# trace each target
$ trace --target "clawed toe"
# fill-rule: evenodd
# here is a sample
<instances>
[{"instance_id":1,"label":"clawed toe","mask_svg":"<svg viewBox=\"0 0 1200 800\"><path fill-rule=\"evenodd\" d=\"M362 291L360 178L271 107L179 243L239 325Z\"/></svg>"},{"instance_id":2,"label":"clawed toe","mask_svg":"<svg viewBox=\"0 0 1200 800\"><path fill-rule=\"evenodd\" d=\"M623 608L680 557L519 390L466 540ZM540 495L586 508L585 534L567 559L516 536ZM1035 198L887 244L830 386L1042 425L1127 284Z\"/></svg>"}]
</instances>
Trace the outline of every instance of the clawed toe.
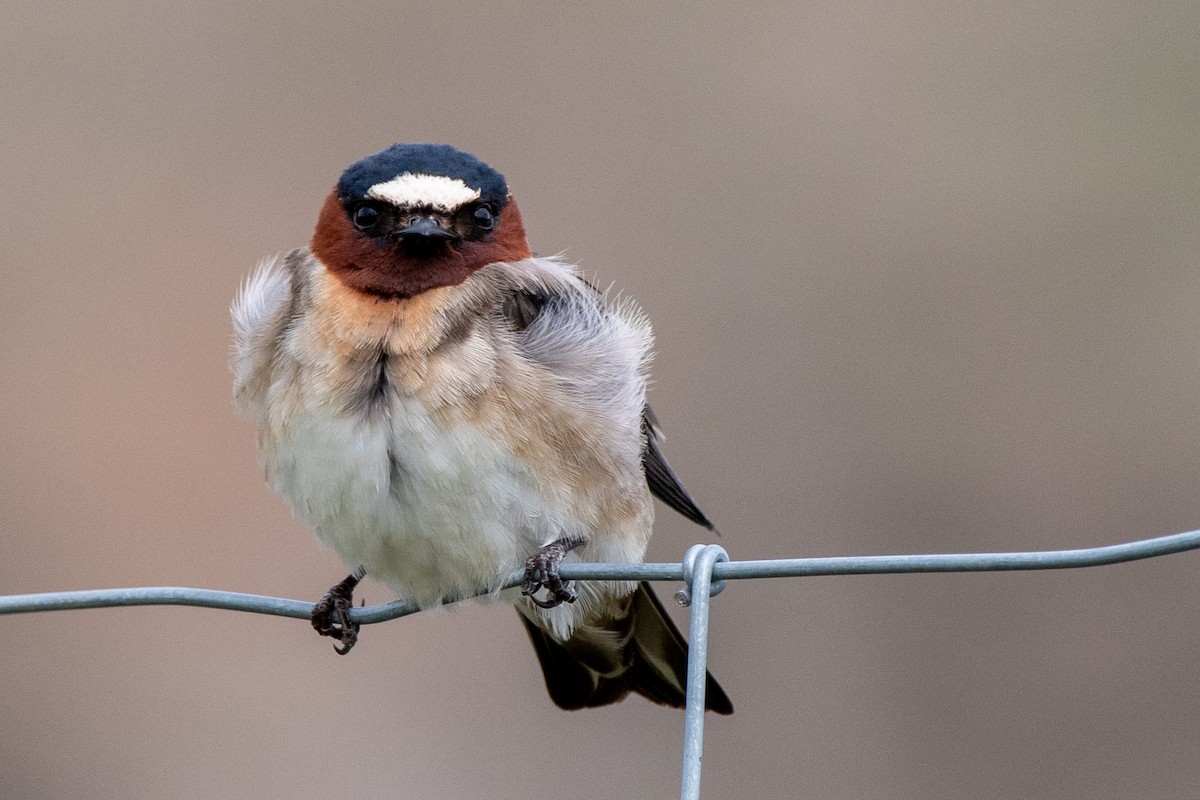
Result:
<instances>
[{"instance_id":1,"label":"clawed toe","mask_svg":"<svg viewBox=\"0 0 1200 800\"><path fill-rule=\"evenodd\" d=\"M537 554L527 559L525 567L525 577L521 593L536 605L545 609L552 609L565 602L574 603L578 598L578 594L568 581L562 580L559 576L559 568L568 551L575 544L562 540L544 546ZM547 589L546 599L540 599L534 595L543 588Z\"/></svg>"},{"instance_id":2,"label":"clawed toe","mask_svg":"<svg viewBox=\"0 0 1200 800\"><path fill-rule=\"evenodd\" d=\"M311 617L312 626L320 635L332 637L341 644L334 647L335 651L341 655L345 655L353 648L357 641L360 625L351 619L350 612L353 606L353 590L359 580L352 575L333 587L314 605Z\"/></svg>"},{"instance_id":3,"label":"clawed toe","mask_svg":"<svg viewBox=\"0 0 1200 800\"><path fill-rule=\"evenodd\" d=\"M573 603L578 599L578 593L566 582L556 581L558 585L544 584L547 591L547 599L540 599L534 595L543 584L531 587L527 586L522 590L522 594L529 597L530 601L544 609L553 609L564 602Z\"/></svg>"}]
</instances>

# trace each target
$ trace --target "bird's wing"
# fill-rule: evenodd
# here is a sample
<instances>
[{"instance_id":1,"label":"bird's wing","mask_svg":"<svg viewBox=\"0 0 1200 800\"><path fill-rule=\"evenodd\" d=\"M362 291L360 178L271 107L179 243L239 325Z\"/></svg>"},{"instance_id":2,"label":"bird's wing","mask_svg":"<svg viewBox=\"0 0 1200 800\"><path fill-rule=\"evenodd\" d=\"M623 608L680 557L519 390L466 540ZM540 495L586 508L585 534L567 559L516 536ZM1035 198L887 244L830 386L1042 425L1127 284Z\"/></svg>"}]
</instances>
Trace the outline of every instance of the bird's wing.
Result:
<instances>
[{"instance_id":1,"label":"bird's wing","mask_svg":"<svg viewBox=\"0 0 1200 800\"><path fill-rule=\"evenodd\" d=\"M710 530L715 530L714 526L687 491L680 480L667 461L659 445L660 432L656 416L648 403L644 408L642 422L646 443L643 455L643 465L649 488L654 495L670 507L688 519Z\"/></svg>"},{"instance_id":2,"label":"bird's wing","mask_svg":"<svg viewBox=\"0 0 1200 800\"><path fill-rule=\"evenodd\" d=\"M500 311L514 331L535 333L534 324L549 310L566 315L576 313L581 321L588 315L571 309L573 303L588 307L592 312L610 314L635 329L644 328L645 348L649 345L649 327L639 312L635 313L628 307L615 308L604 303L602 293L581 279L571 284L552 287L544 285L533 288L518 288L506 293L500 305ZM710 530L715 530L714 526L687 491L663 454L660 444L661 434L656 417L648 404L641 408L641 426L644 443L642 462L648 486L653 495L688 519ZM583 343L589 325L565 323L554 337L543 337L553 342L554 352L541 351L545 360L556 365L560 373L576 367L593 370L594 364L567 364L563 361L584 361L592 344L600 350L626 347L618 336L606 335L603 343ZM594 372L603 372L603 367L596 367ZM609 327L596 326L607 332Z\"/></svg>"}]
</instances>

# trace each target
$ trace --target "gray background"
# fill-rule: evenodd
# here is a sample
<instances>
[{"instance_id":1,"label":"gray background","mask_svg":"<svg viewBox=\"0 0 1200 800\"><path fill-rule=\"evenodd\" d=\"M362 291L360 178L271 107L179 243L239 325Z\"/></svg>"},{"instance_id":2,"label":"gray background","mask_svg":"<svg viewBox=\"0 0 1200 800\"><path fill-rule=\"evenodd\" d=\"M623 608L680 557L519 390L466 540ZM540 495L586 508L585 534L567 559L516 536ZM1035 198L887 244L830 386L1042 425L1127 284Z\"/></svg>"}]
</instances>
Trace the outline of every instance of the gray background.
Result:
<instances>
[{"instance_id":1,"label":"gray background","mask_svg":"<svg viewBox=\"0 0 1200 800\"><path fill-rule=\"evenodd\" d=\"M1081 547L1200 527L1200 318L1200 12L1195 3L860 4L840 2L658 6L353 3L7 4L0 28L0 593L139 585L192 585L314 599L345 571L262 485L250 428L230 411L227 303L257 259L306 242L324 196L346 163L398 140L449 141L500 167L518 194L536 250L566 254L643 304L659 335L652 398L669 433L668 452L736 558ZM198 609L155 608L76 612L0 619L0 794L7 798L670 797L677 793L682 715L641 701L574 715L551 706L526 637L510 609L474 606L373 627L345 660L298 622ZM1199 556L1185 555L1132 565L1068 573L796 579L736 584L714 603L712 666L738 707L733 718L711 718L706 735L706 798L1185 798L1200 782ZM649 556L672 561L704 533L663 511Z\"/></svg>"}]
</instances>

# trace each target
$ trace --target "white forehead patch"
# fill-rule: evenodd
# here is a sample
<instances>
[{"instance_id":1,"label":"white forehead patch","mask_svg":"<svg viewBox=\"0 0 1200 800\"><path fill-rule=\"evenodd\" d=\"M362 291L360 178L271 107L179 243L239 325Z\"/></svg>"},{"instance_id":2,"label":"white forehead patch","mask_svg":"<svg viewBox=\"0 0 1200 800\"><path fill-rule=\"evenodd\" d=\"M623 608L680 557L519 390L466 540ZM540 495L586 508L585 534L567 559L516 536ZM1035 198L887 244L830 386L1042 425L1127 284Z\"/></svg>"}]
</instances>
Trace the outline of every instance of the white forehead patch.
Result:
<instances>
[{"instance_id":1,"label":"white forehead patch","mask_svg":"<svg viewBox=\"0 0 1200 800\"><path fill-rule=\"evenodd\" d=\"M479 190L470 188L460 179L424 174L404 173L388 181L373 185L367 192L367 197L388 202L400 207L412 207L427 206L446 211L451 211L467 203L478 199L481 195Z\"/></svg>"}]
</instances>

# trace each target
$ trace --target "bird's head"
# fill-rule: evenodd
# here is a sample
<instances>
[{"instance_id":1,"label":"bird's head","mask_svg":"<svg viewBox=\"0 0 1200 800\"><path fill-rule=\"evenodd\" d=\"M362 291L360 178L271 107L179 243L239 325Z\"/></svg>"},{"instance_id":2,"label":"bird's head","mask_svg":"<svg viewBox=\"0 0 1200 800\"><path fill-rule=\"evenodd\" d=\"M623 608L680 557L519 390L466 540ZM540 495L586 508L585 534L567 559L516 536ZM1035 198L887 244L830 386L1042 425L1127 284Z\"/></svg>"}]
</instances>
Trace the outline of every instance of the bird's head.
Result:
<instances>
[{"instance_id":1,"label":"bird's head","mask_svg":"<svg viewBox=\"0 0 1200 800\"><path fill-rule=\"evenodd\" d=\"M315 256L346 285L361 292L388 298L408 298L433 288L461 283L477 270L490 263L523 259L531 256L520 214L502 174L473 156L445 144L396 144L347 167L323 206L310 247Z\"/></svg>"}]
</instances>

